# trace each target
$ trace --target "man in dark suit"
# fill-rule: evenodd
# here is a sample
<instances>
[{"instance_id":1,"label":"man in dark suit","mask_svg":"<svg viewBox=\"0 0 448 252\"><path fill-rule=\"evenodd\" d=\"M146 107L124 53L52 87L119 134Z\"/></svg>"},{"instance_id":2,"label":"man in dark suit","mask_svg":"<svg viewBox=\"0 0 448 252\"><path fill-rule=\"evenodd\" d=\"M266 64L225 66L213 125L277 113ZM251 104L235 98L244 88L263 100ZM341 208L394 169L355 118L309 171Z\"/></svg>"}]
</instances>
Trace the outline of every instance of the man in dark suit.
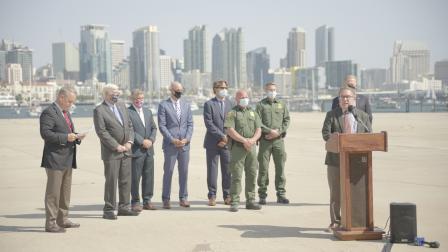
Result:
<instances>
[{"instance_id":1,"label":"man in dark suit","mask_svg":"<svg viewBox=\"0 0 448 252\"><path fill-rule=\"evenodd\" d=\"M156 138L157 128L154 121L152 113L149 109L143 109L144 99L144 92L138 89L132 91L131 97L133 104L128 107L129 116L133 125L134 133L134 143L132 147L133 158L132 159L132 169L131 200L132 210L139 212L143 209L148 210L156 210L156 208L151 201L153 195L154 185L154 150L153 145ZM142 188L143 208L141 205L139 191L140 179L142 179Z\"/></svg>"},{"instance_id":2,"label":"man in dark suit","mask_svg":"<svg viewBox=\"0 0 448 252\"><path fill-rule=\"evenodd\" d=\"M356 97L356 101L354 105L357 108L363 111L369 115L369 119L371 123L373 118L370 103L368 97L365 96L357 93ZM352 75L347 75L344 85L344 87L348 87L353 89L356 94L356 89L357 83L356 76ZM333 99L332 104L332 109L334 109L339 106L339 96Z\"/></svg>"},{"instance_id":3,"label":"man in dark suit","mask_svg":"<svg viewBox=\"0 0 448 252\"><path fill-rule=\"evenodd\" d=\"M171 186L172 177L176 161L178 162L179 180L179 205L182 207L190 207L188 200L188 193L187 186L190 144L193 131L193 122L190 104L181 99L183 88L180 82L172 82L169 89L171 93L170 98L161 102L158 108L158 123L159 129L163 137L163 142L162 147L164 154L164 163L163 190L162 194L163 208L167 209L171 208L170 202Z\"/></svg>"},{"instance_id":4,"label":"man in dark suit","mask_svg":"<svg viewBox=\"0 0 448 252\"><path fill-rule=\"evenodd\" d=\"M40 132L41 136L45 142L42 159L41 166L46 169L47 179L45 198L45 209L46 215L45 232L65 232L65 228L78 228L80 224L71 222L68 218L68 214L70 202L72 174L72 169L77 168L76 159L76 144L80 144L80 142L85 136L85 134L76 134L74 125L70 115L69 110L76 100L76 93L74 89L66 87L62 87L58 92L56 101L45 109L40 116Z\"/></svg>"},{"instance_id":5,"label":"man in dark suit","mask_svg":"<svg viewBox=\"0 0 448 252\"><path fill-rule=\"evenodd\" d=\"M103 210L103 219L116 220L117 218L114 212L116 208L116 198L117 182L119 191L118 216L136 216L139 212L131 211L130 206L131 176L131 149L134 139L134 130L127 110L124 104L118 102L120 92L117 86L113 84L107 84L103 89L103 95L104 101L94 109L94 121L95 129L101 143L101 155L104 165L105 173L105 189L104 196L105 204Z\"/></svg>"},{"instance_id":6,"label":"man in dark suit","mask_svg":"<svg viewBox=\"0 0 448 252\"><path fill-rule=\"evenodd\" d=\"M205 103L204 106L203 116L205 125L207 129L203 145L206 150L207 170L207 179L209 206L215 206L216 204L217 181L218 173L218 163L220 159L221 166L222 186L224 202L228 206L231 201L229 191L230 193L230 173L229 168L230 158L230 154L227 143L228 143L228 139L224 127L225 118L227 114L233 107L230 101L226 99L228 86L226 80L221 80L213 82L213 91L216 96Z\"/></svg>"},{"instance_id":7,"label":"man in dark suit","mask_svg":"<svg viewBox=\"0 0 448 252\"><path fill-rule=\"evenodd\" d=\"M331 111L327 112L325 120L322 129L322 135L324 140L327 141L333 133L343 133L347 134L354 133L360 133L371 132L371 125L368 114L354 106L353 112L349 112L349 105L353 106L355 103L355 94L352 88L344 87L339 90L339 106ZM331 222L329 228L335 228L339 227L341 223L340 206L340 180L339 153L335 153L327 152L325 162L327 166L327 175L330 191L330 216Z\"/></svg>"}]
</instances>

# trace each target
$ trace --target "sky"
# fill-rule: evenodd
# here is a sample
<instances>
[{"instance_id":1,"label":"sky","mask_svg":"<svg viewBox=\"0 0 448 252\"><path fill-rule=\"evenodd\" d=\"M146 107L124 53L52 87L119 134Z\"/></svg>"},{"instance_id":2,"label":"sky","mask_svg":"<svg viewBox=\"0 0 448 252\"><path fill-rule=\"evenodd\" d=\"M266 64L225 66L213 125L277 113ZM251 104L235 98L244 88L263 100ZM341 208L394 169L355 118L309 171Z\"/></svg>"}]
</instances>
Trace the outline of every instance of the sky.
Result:
<instances>
[{"instance_id":1,"label":"sky","mask_svg":"<svg viewBox=\"0 0 448 252\"><path fill-rule=\"evenodd\" d=\"M52 62L51 43L64 41L78 44L80 39L80 26L87 24L107 24L111 39L126 41L126 55L129 55L129 47L132 42L132 32L141 27L154 24L159 28L160 46L169 56L183 57L183 41L188 35L188 30L197 25L207 25L208 34L209 54L211 58L211 43L213 36L224 28L243 27L246 52L265 45L270 55L272 68L278 67L280 58L286 56L286 41L290 30L295 27L301 27L306 30L306 66L313 66L315 61L315 29L324 24L335 28L335 60L353 60L364 68L387 68L395 40L406 40L421 41L431 52L431 70L435 61L448 59L448 0L343 0L333 1L316 0L312 1L292 0L261 0L255 1L233 0L220 1L206 0L172 0L168 1L140 0L80 0L76 1L62 0L16 0L12 1L2 0L0 4L0 38L13 40L34 49L34 66L38 67Z\"/></svg>"}]
</instances>

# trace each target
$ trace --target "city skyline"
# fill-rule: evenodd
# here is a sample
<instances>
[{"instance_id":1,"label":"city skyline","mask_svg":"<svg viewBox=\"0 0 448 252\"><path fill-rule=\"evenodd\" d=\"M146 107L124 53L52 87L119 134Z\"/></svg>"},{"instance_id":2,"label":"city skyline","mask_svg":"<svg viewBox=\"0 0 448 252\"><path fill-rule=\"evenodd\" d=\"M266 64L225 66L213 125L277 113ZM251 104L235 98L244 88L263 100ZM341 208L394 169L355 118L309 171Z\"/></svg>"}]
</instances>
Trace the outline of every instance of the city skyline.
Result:
<instances>
[{"instance_id":1,"label":"city skyline","mask_svg":"<svg viewBox=\"0 0 448 252\"><path fill-rule=\"evenodd\" d=\"M431 72L435 61L448 58L448 34L444 33L443 24L448 22L443 10L448 8L448 3L443 1L367 1L361 4L357 1L345 1L334 3L330 1L319 1L319 3L276 1L260 1L256 3L248 3L232 1L225 3L210 3L203 1L195 1L168 3L149 3L137 1L128 1L126 6L118 5L116 1L101 2L88 2L83 0L72 3L61 3L54 1L28 2L20 0L1 4L0 17L2 28L2 37L29 46L33 51L34 66L37 68L51 61L51 44L57 42L70 42L76 44L80 42L79 27L86 24L104 24L108 26L109 35L112 40L125 40L125 55L129 55L129 49L132 44L132 32L139 27L150 25L158 26L160 33L160 48L166 50L169 56L180 58L183 54L183 41L188 30L197 25L206 25L208 36L208 50L211 50L211 38L225 27L242 27L245 34L245 51L250 51L260 47L266 47L271 57L271 68L279 68L279 62L286 54L286 40L291 29L298 26L303 27L306 32L306 66L313 66L315 62L315 29L325 24L335 28L335 60L352 60L360 64L362 68L387 68L395 40L413 40L422 41L431 52ZM40 15L43 10L51 8L51 15ZM72 16L68 20L66 10L70 10ZM154 11L156 9L169 11ZM29 26L32 19L33 26Z\"/></svg>"}]
</instances>

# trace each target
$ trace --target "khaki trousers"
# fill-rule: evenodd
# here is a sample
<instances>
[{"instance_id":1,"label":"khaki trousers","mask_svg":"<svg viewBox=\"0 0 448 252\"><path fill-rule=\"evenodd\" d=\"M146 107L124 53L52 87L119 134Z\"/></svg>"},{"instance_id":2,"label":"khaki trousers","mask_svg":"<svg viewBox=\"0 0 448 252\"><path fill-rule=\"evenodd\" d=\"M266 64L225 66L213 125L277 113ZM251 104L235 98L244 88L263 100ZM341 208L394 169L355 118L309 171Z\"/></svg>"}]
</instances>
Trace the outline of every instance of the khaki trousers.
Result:
<instances>
[{"instance_id":1,"label":"khaki trousers","mask_svg":"<svg viewBox=\"0 0 448 252\"><path fill-rule=\"evenodd\" d=\"M72 168L66 168L62 170L54 169L50 169L46 168L47 178L47 182L45 196L45 202L46 222L45 224L47 228L54 225L56 223L60 226L67 222L69 209L70 201L72 178Z\"/></svg>"}]
</instances>

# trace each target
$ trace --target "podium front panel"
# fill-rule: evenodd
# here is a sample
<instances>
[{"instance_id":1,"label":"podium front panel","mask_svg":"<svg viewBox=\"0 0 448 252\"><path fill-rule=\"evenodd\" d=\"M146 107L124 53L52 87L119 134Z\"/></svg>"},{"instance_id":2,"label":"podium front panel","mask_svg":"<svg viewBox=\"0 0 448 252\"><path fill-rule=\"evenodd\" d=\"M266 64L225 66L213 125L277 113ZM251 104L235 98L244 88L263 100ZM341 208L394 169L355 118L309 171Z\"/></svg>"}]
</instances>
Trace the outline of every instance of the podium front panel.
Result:
<instances>
[{"instance_id":1,"label":"podium front panel","mask_svg":"<svg viewBox=\"0 0 448 252\"><path fill-rule=\"evenodd\" d=\"M369 156L368 153L349 153L349 165L350 169L349 173L350 179L350 187L351 209L351 224L352 228L363 227L367 227L368 225L368 161Z\"/></svg>"}]
</instances>

